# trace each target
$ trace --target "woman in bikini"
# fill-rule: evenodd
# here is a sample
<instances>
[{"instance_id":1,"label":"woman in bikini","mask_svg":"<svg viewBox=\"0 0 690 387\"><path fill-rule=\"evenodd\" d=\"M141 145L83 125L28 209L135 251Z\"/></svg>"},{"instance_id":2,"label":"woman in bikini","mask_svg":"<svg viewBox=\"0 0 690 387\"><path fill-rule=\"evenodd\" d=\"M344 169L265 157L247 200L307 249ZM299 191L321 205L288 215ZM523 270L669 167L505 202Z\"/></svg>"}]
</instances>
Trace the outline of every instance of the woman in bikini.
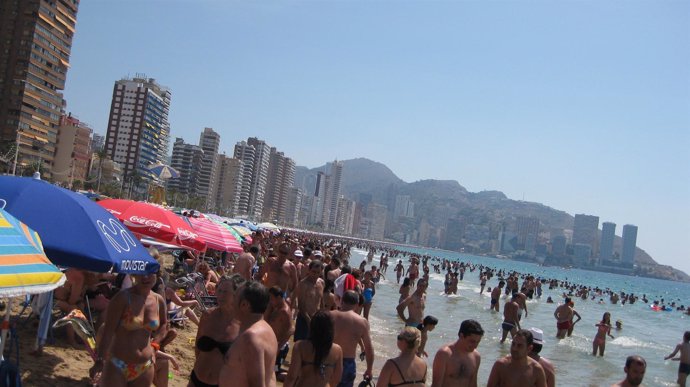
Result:
<instances>
[{"instance_id":1,"label":"woman in bikini","mask_svg":"<svg viewBox=\"0 0 690 387\"><path fill-rule=\"evenodd\" d=\"M216 294L218 302L218 307L204 313L200 320L197 332L195 347L196 360L190 378L188 387L217 387L219 383L219 378L225 355L239 334L240 322L235 318L234 305L234 292L246 281L238 274L233 275L221 277L216 290Z\"/></svg>"},{"instance_id":2,"label":"woman in bikini","mask_svg":"<svg viewBox=\"0 0 690 387\"><path fill-rule=\"evenodd\" d=\"M613 339L615 337L610 334L611 327L610 318L610 313L606 312L603 316L601 321L595 325L597 328L597 332L593 341L593 351L592 355L596 356L598 350L600 356L604 355L606 339L607 335Z\"/></svg>"},{"instance_id":3,"label":"woman in bikini","mask_svg":"<svg viewBox=\"0 0 690 387\"><path fill-rule=\"evenodd\" d=\"M287 377L284 384L285 387L336 387L340 381L342 374L343 353L339 345L333 343L334 329L330 314L324 311L319 311L312 317L308 340L302 340L295 343L292 354L291 362Z\"/></svg>"},{"instance_id":4,"label":"woman in bikini","mask_svg":"<svg viewBox=\"0 0 690 387\"><path fill-rule=\"evenodd\" d=\"M100 386L104 387L125 386L129 387L150 386L154 377L154 367L155 355L160 342L166 333L166 325L167 321L165 301L162 296L151 291L156 281L156 273L144 275L132 275L134 284L131 288L118 292L109 303L101 337L97 347L98 360L89 372L93 376L102 371Z\"/></svg>"},{"instance_id":5,"label":"woman in bikini","mask_svg":"<svg viewBox=\"0 0 690 387\"><path fill-rule=\"evenodd\" d=\"M421 342L421 333L417 328L411 327L405 327L399 334L397 338L397 345L401 352L399 356L395 358L387 360L380 373L376 386L379 387L394 387L398 386L421 387L425 386L427 371L427 366L426 362L416 355Z\"/></svg>"}]
</instances>

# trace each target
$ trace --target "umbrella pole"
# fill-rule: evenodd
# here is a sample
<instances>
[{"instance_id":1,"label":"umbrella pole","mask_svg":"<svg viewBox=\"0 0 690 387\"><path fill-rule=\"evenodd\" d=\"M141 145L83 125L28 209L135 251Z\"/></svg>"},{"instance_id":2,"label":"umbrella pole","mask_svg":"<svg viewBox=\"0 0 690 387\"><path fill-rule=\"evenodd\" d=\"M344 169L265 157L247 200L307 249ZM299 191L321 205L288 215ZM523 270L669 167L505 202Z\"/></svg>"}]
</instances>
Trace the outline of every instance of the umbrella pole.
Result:
<instances>
[{"instance_id":1,"label":"umbrella pole","mask_svg":"<svg viewBox=\"0 0 690 387\"><path fill-rule=\"evenodd\" d=\"M9 332L9 323L11 312L11 303L12 299L8 297L6 305L6 311L4 319L2 323L1 339L0 344L0 363L5 360L3 356L6 343Z\"/></svg>"}]
</instances>

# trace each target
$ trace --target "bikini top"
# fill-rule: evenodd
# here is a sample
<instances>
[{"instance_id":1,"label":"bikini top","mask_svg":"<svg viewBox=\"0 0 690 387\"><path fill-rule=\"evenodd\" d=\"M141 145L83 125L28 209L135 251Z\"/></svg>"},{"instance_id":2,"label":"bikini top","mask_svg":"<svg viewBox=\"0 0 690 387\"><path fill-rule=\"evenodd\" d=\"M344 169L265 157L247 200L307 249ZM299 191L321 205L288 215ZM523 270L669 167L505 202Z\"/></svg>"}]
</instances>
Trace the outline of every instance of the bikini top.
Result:
<instances>
[{"instance_id":1,"label":"bikini top","mask_svg":"<svg viewBox=\"0 0 690 387\"><path fill-rule=\"evenodd\" d=\"M425 367L425 371L424 375L421 380L410 381L406 381L397 363L393 360L391 360L391 361L397 369L400 376L403 381L404 382L394 384L389 382L388 386L391 387L395 387L403 385L420 384L424 384L426 380L426 376L427 370Z\"/></svg>"},{"instance_id":2,"label":"bikini top","mask_svg":"<svg viewBox=\"0 0 690 387\"><path fill-rule=\"evenodd\" d=\"M143 329L153 332L157 331L160 326L160 323L158 319L152 319L146 322L144 318L134 314L131 308L131 292L127 289L127 294L128 304L121 318L119 325L127 330L132 331ZM159 304L156 299L156 315L159 315Z\"/></svg>"},{"instance_id":3,"label":"bikini top","mask_svg":"<svg viewBox=\"0 0 690 387\"><path fill-rule=\"evenodd\" d=\"M208 336L203 336L196 340L196 348L203 352L208 352L212 351L217 348L221 352L224 356L231 347L233 343L232 341L226 342L219 342L212 338Z\"/></svg>"},{"instance_id":4,"label":"bikini top","mask_svg":"<svg viewBox=\"0 0 690 387\"><path fill-rule=\"evenodd\" d=\"M318 368L319 375L323 378L325 378L325 372L326 368L330 367L335 368L335 365L322 362L320 366ZM310 365L315 366L314 362L310 362L304 361L302 363L303 367L305 365Z\"/></svg>"}]
</instances>

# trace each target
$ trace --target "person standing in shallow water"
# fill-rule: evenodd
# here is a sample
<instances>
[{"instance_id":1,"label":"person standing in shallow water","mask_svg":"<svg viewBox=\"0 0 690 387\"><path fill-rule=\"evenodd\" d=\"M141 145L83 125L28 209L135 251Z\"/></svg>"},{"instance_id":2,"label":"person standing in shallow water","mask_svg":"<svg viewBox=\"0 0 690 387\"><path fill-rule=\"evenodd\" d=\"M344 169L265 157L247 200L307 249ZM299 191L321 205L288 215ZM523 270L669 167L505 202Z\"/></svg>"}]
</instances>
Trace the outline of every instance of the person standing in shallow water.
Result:
<instances>
[{"instance_id":1,"label":"person standing in shallow water","mask_svg":"<svg viewBox=\"0 0 690 387\"><path fill-rule=\"evenodd\" d=\"M555 369L552 363L547 359L539 355L544 345L543 332L542 330L535 328L530 328L529 330L533 336L533 340L532 349L529 354L530 358L534 359L541 365L544 370L545 374L547 387L556 387Z\"/></svg>"},{"instance_id":2,"label":"person standing in shallow water","mask_svg":"<svg viewBox=\"0 0 690 387\"><path fill-rule=\"evenodd\" d=\"M672 353L664 358L666 360L670 359L680 352L680 357L673 360L679 360L678 377L677 382L681 387L685 387L687 378L690 373L690 331L685 331L683 337L683 341L677 345Z\"/></svg>"},{"instance_id":3,"label":"person standing in shallow water","mask_svg":"<svg viewBox=\"0 0 690 387\"><path fill-rule=\"evenodd\" d=\"M477 387L477 382L478 371L482 357L476 349L483 337L484 331L479 322L472 320L465 320L461 324L458 334L458 339L453 343L441 347L436 354L433 361L433 374L432 387Z\"/></svg>"},{"instance_id":4,"label":"person standing in shallow water","mask_svg":"<svg viewBox=\"0 0 690 387\"><path fill-rule=\"evenodd\" d=\"M609 312L605 312L603 316L601 321L595 325L597 328L597 332L593 341L593 350L592 355L596 356L598 350L600 356L604 355L607 334L612 339L614 339L610 332L611 331L610 314Z\"/></svg>"}]
</instances>

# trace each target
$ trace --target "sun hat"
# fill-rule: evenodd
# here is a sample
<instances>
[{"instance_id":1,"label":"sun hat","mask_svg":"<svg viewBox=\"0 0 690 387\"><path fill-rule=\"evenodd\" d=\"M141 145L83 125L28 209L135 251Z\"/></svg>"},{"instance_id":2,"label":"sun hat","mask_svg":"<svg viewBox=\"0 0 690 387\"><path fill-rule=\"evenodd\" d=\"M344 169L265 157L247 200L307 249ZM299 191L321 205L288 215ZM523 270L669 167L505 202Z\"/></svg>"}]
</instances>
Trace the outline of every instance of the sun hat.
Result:
<instances>
[{"instance_id":1,"label":"sun hat","mask_svg":"<svg viewBox=\"0 0 690 387\"><path fill-rule=\"evenodd\" d=\"M544 344L543 335L543 331L540 329L532 327L528 330L532 333L533 339L533 343L542 345Z\"/></svg>"}]
</instances>

